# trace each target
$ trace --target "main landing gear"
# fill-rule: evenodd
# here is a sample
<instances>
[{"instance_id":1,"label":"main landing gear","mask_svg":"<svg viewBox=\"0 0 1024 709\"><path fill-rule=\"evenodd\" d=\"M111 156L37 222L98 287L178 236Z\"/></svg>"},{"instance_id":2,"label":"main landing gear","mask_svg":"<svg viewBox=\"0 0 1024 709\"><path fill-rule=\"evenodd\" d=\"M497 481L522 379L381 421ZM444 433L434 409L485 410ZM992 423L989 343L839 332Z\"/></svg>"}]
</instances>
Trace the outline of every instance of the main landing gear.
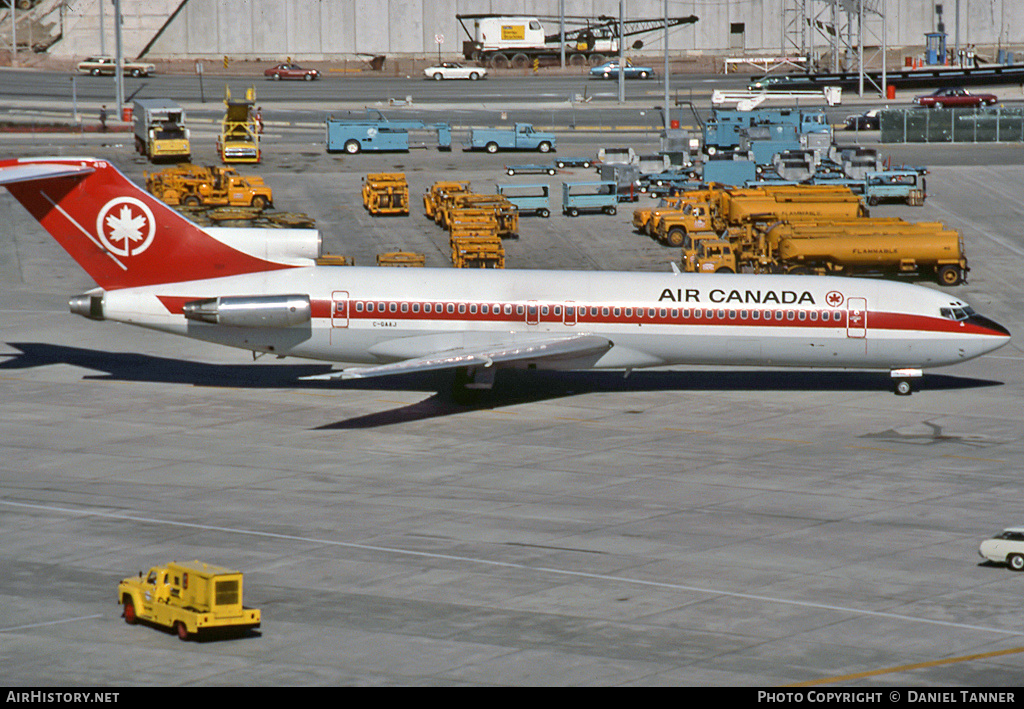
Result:
<instances>
[{"instance_id":1,"label":"main landing gear","mask_svg":"<svg viewBox=\"0 0 1024 709\"><path fill-rule=\"evenodd\" d=\"M488 390L493 387L496 369L493 365L489 366L483 366L461 367L455 370L451 391L453 400L460 405L471 405L477 401L481 390Z\"/></svg>"}]
</instances>

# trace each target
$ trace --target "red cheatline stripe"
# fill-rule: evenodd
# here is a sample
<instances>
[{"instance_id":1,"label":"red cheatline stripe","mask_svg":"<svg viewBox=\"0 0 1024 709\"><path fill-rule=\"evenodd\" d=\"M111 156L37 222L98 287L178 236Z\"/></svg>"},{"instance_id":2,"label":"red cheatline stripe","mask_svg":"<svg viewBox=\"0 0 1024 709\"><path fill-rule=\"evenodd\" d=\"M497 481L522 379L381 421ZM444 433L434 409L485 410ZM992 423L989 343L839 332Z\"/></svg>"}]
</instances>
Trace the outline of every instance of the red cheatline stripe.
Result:
<instances>
[{"instance_id":1,"label":"red cheatline stripe","mask_svg":"<svg viewBox=\"0 0 1024 709\"><path fill-rule=\"evenodd\" d=\"M848 311L828 309L820 310L776 308L755 309L715 308L674 308L575 304L575 321L571 316L567 319L578 327L590 324L720 326L828 328L846 328ZM536 315L529 318L530 323L557 324L566 322L565 303L523 303L435 301L349 300L345 302L348 312L337 316L351 321L400 320L421 322L436 321L451 323L496 323L517 324L527 322L526 307L537 307ZM990 330L964 321L910 314L868 311L867 316L868 329L878 331L912 331L959 334L994 334ZM199 297L157 296L170 313L182 314L182 305ZM332 300L312 300L312 317L326 319L332 316ZM373 303L374 312L366 312L367 303ZM364 310L359 313L356 308L356 302L363 304ZM432 312L425 312L424 306L429 303ZM597 315L590 314L593 307L598 307ZM506 313L505 305L511 306L511 313ZM450 304L455 312L447 312ZM637 315L638 309L643 311L642 317ZM420 312L412 312L417 305Z\"/></svg>"}]
</instances>

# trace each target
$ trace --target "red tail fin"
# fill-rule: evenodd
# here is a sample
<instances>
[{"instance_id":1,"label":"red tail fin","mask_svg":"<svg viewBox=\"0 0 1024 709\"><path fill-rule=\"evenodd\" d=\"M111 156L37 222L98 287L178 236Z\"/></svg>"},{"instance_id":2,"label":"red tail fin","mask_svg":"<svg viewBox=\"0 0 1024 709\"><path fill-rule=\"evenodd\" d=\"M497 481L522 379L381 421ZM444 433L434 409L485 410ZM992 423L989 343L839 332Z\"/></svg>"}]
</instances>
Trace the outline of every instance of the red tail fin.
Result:
<instances>
[{"instance_id":1,"label":"red tail fin","mask_svg":"<svg viewBox=\"0 0 1024 709\"><path fill-rule=\"evenodd\" d=\"M239 251L221 242L134 184L108 162L94 159L46 158L0 161L0 181L101 287L108 290L180 281L196 280L280 269L295 265L267 261Z\"/></svg>"}]
</instances>

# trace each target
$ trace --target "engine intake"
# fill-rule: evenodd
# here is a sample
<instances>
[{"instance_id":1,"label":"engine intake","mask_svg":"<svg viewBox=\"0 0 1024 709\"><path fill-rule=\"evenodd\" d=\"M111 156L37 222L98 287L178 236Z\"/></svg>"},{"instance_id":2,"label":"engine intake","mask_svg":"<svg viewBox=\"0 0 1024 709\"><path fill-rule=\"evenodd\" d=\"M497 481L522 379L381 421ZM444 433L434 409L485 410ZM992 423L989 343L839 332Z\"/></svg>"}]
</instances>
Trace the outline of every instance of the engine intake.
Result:
<instances>
[{"instance_id":1,"label":"engine intake","mask_svg":"<svg viewBox=\"0 0 1024 709\"><path fill-rule=\"evenodd\" d=\"M191 301L184 304L183 311L186 319L201 322L233 327L270 328L286 328L308 323L311 319L311 301L308 295L293 294L287 295L221 297Z\"/></svg>"}]
</instances>

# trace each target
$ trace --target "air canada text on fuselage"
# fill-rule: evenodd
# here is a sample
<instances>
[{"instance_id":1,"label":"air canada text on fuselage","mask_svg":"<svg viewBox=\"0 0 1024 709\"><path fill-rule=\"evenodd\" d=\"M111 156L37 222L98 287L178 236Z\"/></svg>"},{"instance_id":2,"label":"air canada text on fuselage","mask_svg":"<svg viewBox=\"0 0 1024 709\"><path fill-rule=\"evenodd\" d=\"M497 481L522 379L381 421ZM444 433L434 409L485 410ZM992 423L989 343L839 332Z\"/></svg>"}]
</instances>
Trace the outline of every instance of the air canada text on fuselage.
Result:
<instances>
[{"instance_id":1,"label":"air canada text on fuselage","mask_svg":"<svg viewBox=\"0 0 1024 709\"><path fill-rule=\"evenodd\" d=\"M664 288L658 299L659 302L666 301L681 303L703 303L772 304L816 304L813 295L808 291L744 289L713 289L706 291L698 288L679 289Z\"/></svg>"}]
</instances>

